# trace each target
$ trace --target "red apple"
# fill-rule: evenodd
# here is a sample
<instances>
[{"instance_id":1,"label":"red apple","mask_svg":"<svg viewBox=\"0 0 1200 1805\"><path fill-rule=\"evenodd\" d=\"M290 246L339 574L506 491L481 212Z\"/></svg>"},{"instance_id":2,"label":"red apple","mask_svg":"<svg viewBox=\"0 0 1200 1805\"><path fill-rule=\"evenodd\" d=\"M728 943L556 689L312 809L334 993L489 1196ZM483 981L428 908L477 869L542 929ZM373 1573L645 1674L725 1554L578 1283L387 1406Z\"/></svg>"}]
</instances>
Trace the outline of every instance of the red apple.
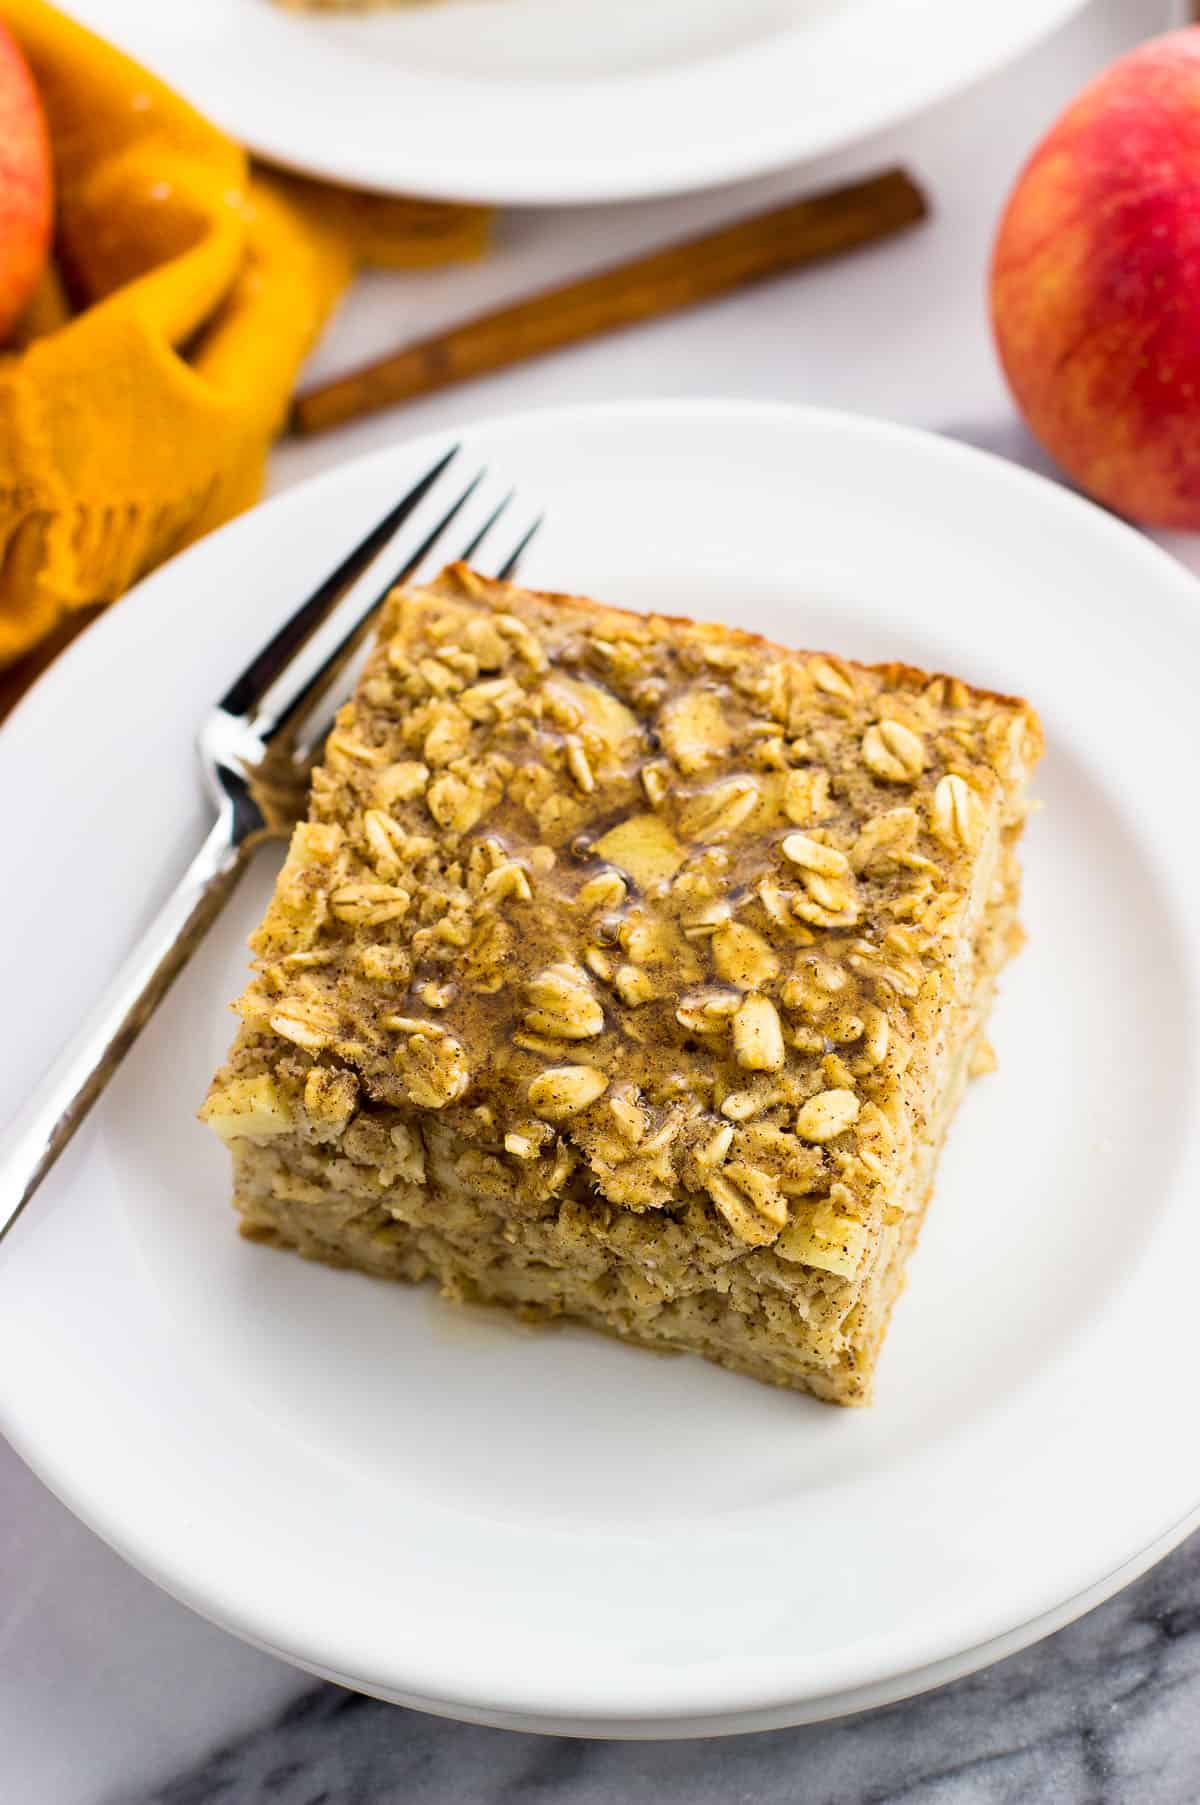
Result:
<instances>
[{"instance_id":1,"label":"red apple","mask_svg":"<svg viewBox=\"0 0 1200 1805\"><path fill-rule=\"evenodd\" d=\"M1065 471L1094 498L1143 524L1200 529L1200 28L1187 28L1150 41L1114 64L1081 93L1034 152L1010 198L995 244L991 276L993 323L1001 361L1016 400L1036 437Z\"/></svg>"},{"instance_id":2,"label":"red apple","mask_svg":"<svg viewBox=\"0 0 1200 1805\"><path fill-rule=\"evenodd\" d=\"M52 175L48 136L40 102L28 64L10 31L0 23L0 343L5 339L27 306L41 275L48 255L52 228Z\"/></svg>"}]
</instances>

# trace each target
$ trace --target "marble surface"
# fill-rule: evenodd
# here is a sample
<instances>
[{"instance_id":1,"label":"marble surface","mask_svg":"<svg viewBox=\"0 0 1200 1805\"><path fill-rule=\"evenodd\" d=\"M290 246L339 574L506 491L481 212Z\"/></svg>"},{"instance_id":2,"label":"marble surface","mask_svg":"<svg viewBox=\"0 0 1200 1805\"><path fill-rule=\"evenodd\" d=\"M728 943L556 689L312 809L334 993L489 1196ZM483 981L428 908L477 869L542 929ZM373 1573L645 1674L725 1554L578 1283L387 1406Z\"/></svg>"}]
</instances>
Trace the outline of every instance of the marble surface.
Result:
<instances>
[{"instance_id":1,"label":"marble surface","mask_svg":"<svg viewBox=\"0 0 1200 1805\"><path fill-rule=\"evenodd\" d=\"M525 1736L440 1722L323 1687L221 1633L160 1594L81 1528L0 1443L0 1800L13 1805L369 1805L660 1802L832 1805L1015 1805L1044 1800L1076 1805L1193 1805L1200 1796L1200 1536L1102 1608L1025 1653L929 1696L840 1723L716 1742L624 1745ZM1015 419L989 349L982 295L989 239L1005 190L1036 136L1090 73L1180 10L1159 0L1096 0L1079 18L1007 71L915 122L818 168L720 194L645 206L520 215L503 222L496 255L475 270L364 280L348 301L313 365L327 372L477 308L843 175L902 160L927 184L936 212L920 232L842 263L505 374L277 454L276 488L400 435L451 427L458 419L569 400L710 393L824 403L927 425L1041 468L1039 456ZM1167 545L1200 574L1200 543L1174 535Z\"/></svg>"}]
</instances>

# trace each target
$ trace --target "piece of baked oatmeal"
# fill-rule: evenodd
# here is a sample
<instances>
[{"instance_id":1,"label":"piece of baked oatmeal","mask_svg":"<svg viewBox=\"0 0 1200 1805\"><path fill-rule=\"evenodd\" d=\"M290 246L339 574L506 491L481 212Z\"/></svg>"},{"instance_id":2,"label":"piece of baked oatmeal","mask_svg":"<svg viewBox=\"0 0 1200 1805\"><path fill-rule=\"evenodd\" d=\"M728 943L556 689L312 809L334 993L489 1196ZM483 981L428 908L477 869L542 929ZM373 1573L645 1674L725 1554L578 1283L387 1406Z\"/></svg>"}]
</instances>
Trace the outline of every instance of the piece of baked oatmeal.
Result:
<instances>
[{"instance_id":1,"label":"piece of baked oatmeal","mask_svg":"<svg viewBox=\"0 0 1200 1805\"><path fill-rule=\"evenodd\" d=\"M750 1375L848 1405L868 1401L877 1353L931 1190L938 1151L969 1074L990 1062L984 1030L998 970L1019 943L1017 842L1042 731L1028 705L900 665L869 666L779 648L744 632L498 586L456 566L429 588L396 592L354 702L342 711L254 948L257 974L239 1004L244 1025L202 1113L234 1151L236 1203L247 1235L380 1275L437 1280L445 1295L579 1320L650 1347L690 1350Z\"/></svg>"}]
</instances>

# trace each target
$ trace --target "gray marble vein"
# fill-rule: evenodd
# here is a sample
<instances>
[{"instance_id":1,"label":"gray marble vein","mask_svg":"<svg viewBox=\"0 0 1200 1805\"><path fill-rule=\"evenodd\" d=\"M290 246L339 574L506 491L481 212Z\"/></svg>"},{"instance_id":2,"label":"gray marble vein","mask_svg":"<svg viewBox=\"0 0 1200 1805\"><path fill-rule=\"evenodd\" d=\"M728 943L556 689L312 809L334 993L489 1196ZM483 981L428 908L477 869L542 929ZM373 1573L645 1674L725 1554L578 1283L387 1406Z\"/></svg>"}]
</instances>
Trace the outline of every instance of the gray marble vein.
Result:
<instances>
[{"instance_id":1,"label":"gray marble vein","mask_svg":"<svg viewBox=\"0 0 1200 1805\"><path fill-rule=\"evenodd\" d=\"M636 1744L543 1737L459 1725L391 1707L328 1686L310 1689L278 1719L154 1792L124 1795L111 1805L453 1805L1031 1805L1196 1805L1200 1798L1200 1540L1198 1535L1125 1592L1040 1645L977 1675L915 1700L833 1723L737 1738Z\"/></svg>"}]
</instances>

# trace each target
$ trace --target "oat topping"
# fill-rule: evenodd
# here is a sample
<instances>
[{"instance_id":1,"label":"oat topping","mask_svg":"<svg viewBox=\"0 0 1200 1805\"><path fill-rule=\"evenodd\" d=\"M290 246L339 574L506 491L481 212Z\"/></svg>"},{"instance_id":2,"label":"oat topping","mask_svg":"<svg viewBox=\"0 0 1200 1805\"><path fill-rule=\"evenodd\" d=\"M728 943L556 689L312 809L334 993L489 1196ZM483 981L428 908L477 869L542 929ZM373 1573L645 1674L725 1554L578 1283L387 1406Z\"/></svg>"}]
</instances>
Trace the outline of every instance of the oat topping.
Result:
<instances>
[{"instance_id":1,"label":"oat topping","mask_svg":"<svg viewBox=\"0 0 1200 1805\"><path fill-rule=\"evenodd\" d=\"M869 771L881 781L898 784L910 784L918 778L925 765L925 751L921 738L898 720L886 718L868 728L862 740L862 757Z\"/></svg>"},{"instance_id":2,"label":"oat topping","mask_svg":"<svg viewBox=\"0 0 1200 1805\"><path fill-rule=\"evenodd\" d=\"M971 849L977 844L981 830L979 801L963 775L952 773L941 778L934 791L930 811L932 832L943 845L952 849Z\"/></svg>"}]
</instances>

